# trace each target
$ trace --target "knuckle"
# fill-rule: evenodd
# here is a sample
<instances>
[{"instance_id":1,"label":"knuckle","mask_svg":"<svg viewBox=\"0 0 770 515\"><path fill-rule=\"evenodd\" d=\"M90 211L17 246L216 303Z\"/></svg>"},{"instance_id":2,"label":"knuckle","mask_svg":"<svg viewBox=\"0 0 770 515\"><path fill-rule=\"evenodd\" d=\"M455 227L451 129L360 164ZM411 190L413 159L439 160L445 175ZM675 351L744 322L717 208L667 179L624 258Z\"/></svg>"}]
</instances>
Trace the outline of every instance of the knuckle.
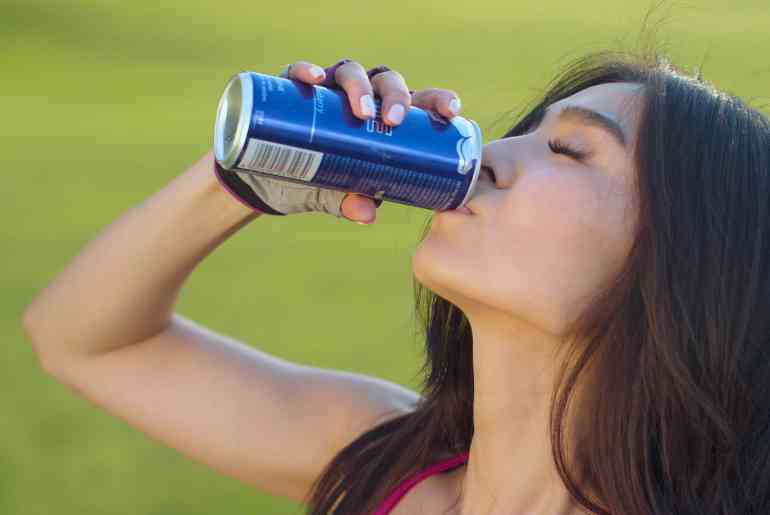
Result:
<instances>
[{"instance_id":1,"label":"knuckle","mask_svg":"<svg viewBox=\"0 0 770 515\"><path fill-rule=\"evenodd\" d=\"M353 60L346 64L351 66L352 68L357 71L361 71L365 72L365 70L363 66L360 62Z\"/></svg>"},{"instance_id":2,"label":"knuckle","mask_svg":"<svg viewBox=\"0 0 770 515\"><path fill-rule=\"evenodd\" d=\"M379 87L383 87L389 85L393 85L402 88L408 92L403 76L398 72L394 70L391 70L379 73L371 79L371 83Z\"/></svg>"},{"instance_id":3,"label":"knuckle","mask_svg":"<svg viewBox=\"0 0 770 515\"><path fill-rule=\"evenodd\" d=\"M338 67L338 71L343 69L346 74L354 75L358 73L363 73L365 76L365 71L362 65L356 61L352 60Z\"/></svg>"},{"instance_id":4,"label":"knuckle","mask_svg":"<svg viewBox=\"0 0 770 515\"><path fill-rule=\"evenodd\" d=\"M337 82L345 88L350 88L356 91L365 92L372 92L372 87L365 70L361 64L355 61L351 61L339 67L335 73Z\"/></svg>"},{"instance_id":5,"label":"knuckle","mask_svg":"<svg viewBox=\"0 0 770 515\"><path fill-rule=\"evenodd\" d=\"M392 98L407 103L411 102L412 96L404 80L400 73L391 70L391 71L380 73L374 76L371 81L375 91L385 98Z\"/></svg>"},{"instance_id":6,"label":"knuckle","mask_svg":"<svg viewBox=\"0 0 770 515\"><path fill-rule=\"evenodd\" d=\"M299 70L306 71L313 65L305 60L294 61L290 68L291 75L298 75L296 74L301 71Z\"/></svg>"},{"instance_id":7,"label":"knuckle","mask_svg":"<svg viewBox=\"0 0 770 515\"><path fill-rule=\"evenodd\" d=\"M403 76L400 72L391 69L387 71L380 75L386 75L389 79L394 80L398 82L405 82L405 80Z\"/></svg>"}]
</instances>

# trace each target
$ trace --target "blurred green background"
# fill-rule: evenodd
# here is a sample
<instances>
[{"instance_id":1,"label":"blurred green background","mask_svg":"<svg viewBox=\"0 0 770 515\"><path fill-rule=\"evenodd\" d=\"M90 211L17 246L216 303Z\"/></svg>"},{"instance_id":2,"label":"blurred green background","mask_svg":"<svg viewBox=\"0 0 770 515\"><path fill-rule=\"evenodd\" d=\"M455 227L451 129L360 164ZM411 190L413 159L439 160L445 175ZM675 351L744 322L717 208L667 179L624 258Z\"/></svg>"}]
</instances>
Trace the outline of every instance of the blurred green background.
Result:
<instances>
[{"instance_id":1,"label":"blurred green background","mask_svg":"<svg viewBox=\"0 0 770 515\"><path fill-rule=\"evenodd\" d=\"M93 406L42 372L21 331L22 308L107 224L169 182L209 149L216 105L227 78L244 68L276 75L284 64L302 59L325 66L347 56L369 67L383 63L403 73L411 89L438 87L456 90L463 101L462 114L479 122L487 142L500 136L514 122L510 114L536 95L565 60L592 50L632 48L650 2L540 0L525 2L481 0L470 4L456 0L367 3L349 0L318 2L181 2L137 0L0 0L0 107L1 225L4 248L0 255L2 357L0 405L0 515L183 514L240 513L300 514L301 505L259 492L183 456ZM213 329L292 361L374 375L417 389L423 344L415 337L410 258L430 211L385 203L374 226L366 227L318 214L257 220L227 241L198 267L184 288L177 311ZM767 0L665 2L651 18L658 24L658 42L677 64L691 70L702 64L705 78L766 111L770 66L770 7Z\"/></svg>"}]
</instances>

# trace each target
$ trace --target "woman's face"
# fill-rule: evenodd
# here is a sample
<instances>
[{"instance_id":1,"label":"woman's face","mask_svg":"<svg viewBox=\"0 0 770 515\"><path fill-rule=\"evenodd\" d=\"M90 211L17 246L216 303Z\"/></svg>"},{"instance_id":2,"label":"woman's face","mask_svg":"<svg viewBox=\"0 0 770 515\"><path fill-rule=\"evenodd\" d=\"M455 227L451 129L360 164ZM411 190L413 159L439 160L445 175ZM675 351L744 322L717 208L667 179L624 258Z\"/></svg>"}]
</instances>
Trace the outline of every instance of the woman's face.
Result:
<instances>
[{"instance_id":1,"label":"woman's face","mask_svg":"<svg viewBox=\"0 0 770 515\"><path fill-rule=\"evenodd\" d=\"M636 172L633 155L641 106L642 84L626 82L593 86L550 105L542 121L527 134L493 141L484 146L481 176L468 206L475 213L470 215L455 211L436 212L430 232L417 248L411 261L417 279L436 293L457 305L470 317L477 312L500 311L535 325L553 334L561 334L567 324L580 314L603 283L618 271L630 249L637 213L633 189ZM620 135L604 129L597 121L584 118L576 111L563 111L568 106L589 109L617 122ZM554 141L588 155L582 160L553 151L548 145Z\"/></svg>"}]
</instances>

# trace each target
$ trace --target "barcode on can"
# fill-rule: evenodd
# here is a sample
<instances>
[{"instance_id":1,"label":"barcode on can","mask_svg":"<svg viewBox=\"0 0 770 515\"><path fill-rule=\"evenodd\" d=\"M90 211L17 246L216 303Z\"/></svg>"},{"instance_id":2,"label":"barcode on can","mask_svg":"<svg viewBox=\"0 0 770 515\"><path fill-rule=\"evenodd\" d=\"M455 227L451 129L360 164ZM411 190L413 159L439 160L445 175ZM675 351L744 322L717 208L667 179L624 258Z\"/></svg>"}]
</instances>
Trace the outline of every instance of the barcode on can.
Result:
<instances>
[{"instance_id":1,"label":"barcode on can","mask_svg":"<svg viewBox=\"0 0 770 515\"><path fill-rule=\"evenodd\" d=\"M288 177L305 181L311 181L317 172L324 154L320 152L258 139L250 138L246 150L238 166L240 168Z\"/></svg>"}]
</instances>

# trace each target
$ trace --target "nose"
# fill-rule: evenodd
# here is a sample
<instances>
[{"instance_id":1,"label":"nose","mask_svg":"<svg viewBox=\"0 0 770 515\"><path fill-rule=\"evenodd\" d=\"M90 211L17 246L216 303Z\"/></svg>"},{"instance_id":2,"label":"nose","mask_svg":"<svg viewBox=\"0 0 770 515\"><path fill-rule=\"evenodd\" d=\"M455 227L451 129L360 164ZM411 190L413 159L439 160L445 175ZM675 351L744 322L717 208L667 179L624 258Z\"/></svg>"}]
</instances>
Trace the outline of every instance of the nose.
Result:
<instances>
[{"instance_id":1,"label":"nose","mask_svg":"<svg viewBox=\"0 0 770 515\"><path fill-rule=\"evenodd\" d=\"M516 171L515 161L512 155L511 148L511 140L514 138L505 138L505 139L493 141L485 145L482 150L482 161L481 168L489 173L497 188L506 188L511 187L515 179Z\"/></svg>"}]
</instances>

